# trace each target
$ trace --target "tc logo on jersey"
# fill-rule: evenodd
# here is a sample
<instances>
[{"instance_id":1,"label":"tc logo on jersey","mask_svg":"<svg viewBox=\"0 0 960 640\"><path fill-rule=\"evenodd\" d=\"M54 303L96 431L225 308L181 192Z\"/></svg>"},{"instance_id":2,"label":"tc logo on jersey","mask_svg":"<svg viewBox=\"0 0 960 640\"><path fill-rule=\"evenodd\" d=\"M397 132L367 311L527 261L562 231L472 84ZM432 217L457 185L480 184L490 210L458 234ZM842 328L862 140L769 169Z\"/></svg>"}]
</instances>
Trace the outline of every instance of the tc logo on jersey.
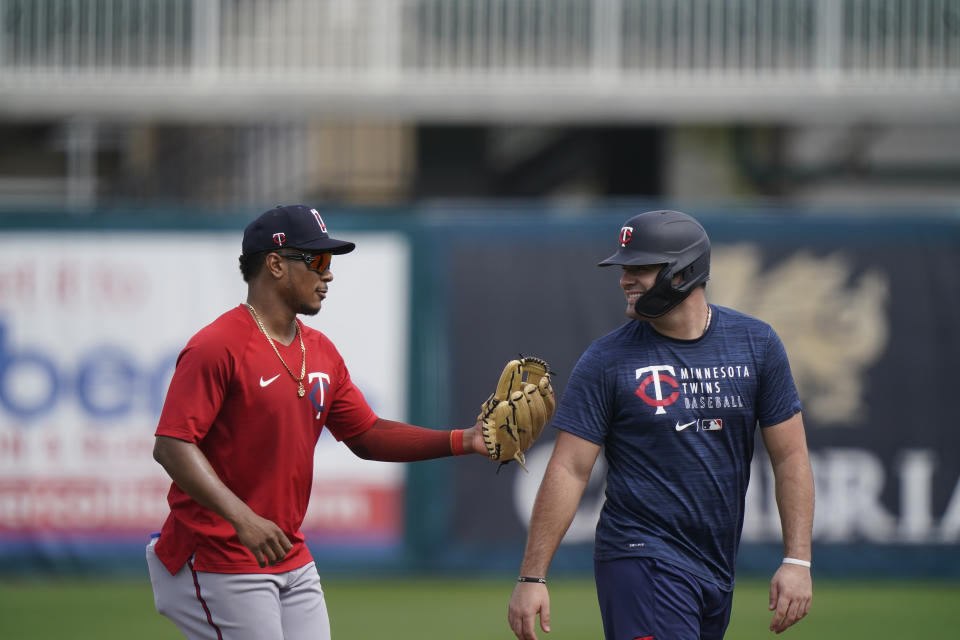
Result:
<instances>
[{"instance_id":1,"label":"tc logo on jersey","mask_svg":"<svg viewBox=\"0 0 960 640\"><path fill-rule=\"evenodd\" d=\"M664 407L673 404L679 396L679 385L674 377L676 375L672 366L668 365L655 365L636 369L636 379L641 380L640 384L634 393L648 405L656 407L655 414L666 414ZM653 397L651 397L648 389L653 386ZM669 394L665 396L665 388ZM669 388L673 389L671 393Z\"/></svg>"},{"instance_id":2,"label":"tc logo on jersey","mask_svg":"<svg viewBox=\"0 0 960 640\"><path fill-rule=\"evenodd\" d=\"M282 248L285 242L286 238L285 233L280 232L272 234L273 242L278 246Z\"/></svg>"},{"instance_id":3,"label":"tc logo on jersey","mask_svg":"<svg viewBox=\"0 0 960 640\"><path fill-rule=\"evenodd\" d=\"M308 383L315 383L310 390L308 396L316 412L316 419L320 419L325 409L325 398L330 382L330 378L327 373L319 372L311 372L308 376Z\"/></svg>"},{"instance_id":4,"label":"tc logo on jersey","mask_svg":"<svg viewBox=\"0 0 960 640\"><path fill-rule=\"evenodd\" d=\"M621 247L624 247L631 241L632 237L633 227L625 226L621 228L619 238Z\"/></svg>"}]
</instances>

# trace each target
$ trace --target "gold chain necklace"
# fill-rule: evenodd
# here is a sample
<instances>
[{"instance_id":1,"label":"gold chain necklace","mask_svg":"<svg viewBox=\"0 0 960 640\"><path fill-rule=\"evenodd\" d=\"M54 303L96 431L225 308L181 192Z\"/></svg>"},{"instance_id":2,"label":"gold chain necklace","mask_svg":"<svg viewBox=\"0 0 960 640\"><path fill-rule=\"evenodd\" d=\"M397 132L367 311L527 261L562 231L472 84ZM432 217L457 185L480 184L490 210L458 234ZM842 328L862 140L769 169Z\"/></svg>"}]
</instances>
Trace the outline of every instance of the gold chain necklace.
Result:
<instances>
[{"instance_id":1,"label":"gold chain necklace","mask_svg":"<svg viewBox=\"0 0 960 640\"><path fill-rule=\"evenodd\" d=\"M712 310L709 304L708 305L708 311L702 335L705 334L710 325L712 317Z\"/></svg>"},{"instance_id":2,"label":"gold chain necklace","mask_svg":"<svg viewBox=\"0 0 960 640\"><path fill-rule=\"evenodd\" d=\"M244 304L252 314L259 328L266 338L283 365L293 380L298 383L298 397L303 397L306 392L303 384L303 380L305 376L305 347L300 330L299 324L295 319L296 332L300 342L302 358L300 377L297 378L281 356L277 347L265 328L253 306L248 303L244 302Z\"/></svg>"}]
</instances>

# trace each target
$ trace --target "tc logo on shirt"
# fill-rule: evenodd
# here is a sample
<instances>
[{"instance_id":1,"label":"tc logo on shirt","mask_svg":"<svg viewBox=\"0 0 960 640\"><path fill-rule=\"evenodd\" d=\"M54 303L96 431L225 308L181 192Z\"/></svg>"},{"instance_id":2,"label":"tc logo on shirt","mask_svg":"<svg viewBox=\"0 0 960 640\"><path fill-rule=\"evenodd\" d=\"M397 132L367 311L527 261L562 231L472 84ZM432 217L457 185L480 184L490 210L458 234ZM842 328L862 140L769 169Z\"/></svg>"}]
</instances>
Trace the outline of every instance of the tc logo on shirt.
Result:
<instances>
[{"instance_id":1,"label":"tc logo on shirt","mask_svg":"<svg viewBox=\"0 0 960 640\"><path fill-rule=\"evenodd\" d=\"M308 396L316 412L316 419L320 419L325 409L326 392L330 384L330 378L327 373L319 372L311 372L308 376L308 383L313 383L317 381L310 390Z\"/></svg>"},{"instance_id":2,"label":"tc logo on shirt","mask_svg":"<svg viewBox=\"0 0 960 640\"><path fill-rule=\"evenodd\" d=\"M641 380L640 384L634 393L648 405L656 407L655 415L666 414L664 407L673 404L679 396L679 385L676 379L674 367L670 365L655 365L636 369L636 379ZM649 394L652 385L653 397Z\"/></svg>"}]
</instances>

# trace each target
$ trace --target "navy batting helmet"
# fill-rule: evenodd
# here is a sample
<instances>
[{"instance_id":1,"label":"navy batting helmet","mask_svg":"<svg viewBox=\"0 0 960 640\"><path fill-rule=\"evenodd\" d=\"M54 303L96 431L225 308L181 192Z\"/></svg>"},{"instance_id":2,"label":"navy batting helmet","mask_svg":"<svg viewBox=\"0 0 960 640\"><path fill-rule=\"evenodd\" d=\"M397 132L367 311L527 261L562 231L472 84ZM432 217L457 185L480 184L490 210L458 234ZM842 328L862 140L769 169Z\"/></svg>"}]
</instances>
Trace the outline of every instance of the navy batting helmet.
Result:
<instances>
[{"instance_id":1,"label":"navy batting helmet","mask_svg":"<svg viewBox=\"0 0 960 640\"><path fill-rule=\"evenodd\" d=\"M660 210L641 213L627 220L620 229L619 247L616 253L600 262L598 266L622 265L627 266L664 265L652 287L635 301L635 310L638 315L649 318L660 317L684 300L695 288L709 279L710 259L710 241L702 225L689 215L678 211Z\"/></svg>"}]
</instances>

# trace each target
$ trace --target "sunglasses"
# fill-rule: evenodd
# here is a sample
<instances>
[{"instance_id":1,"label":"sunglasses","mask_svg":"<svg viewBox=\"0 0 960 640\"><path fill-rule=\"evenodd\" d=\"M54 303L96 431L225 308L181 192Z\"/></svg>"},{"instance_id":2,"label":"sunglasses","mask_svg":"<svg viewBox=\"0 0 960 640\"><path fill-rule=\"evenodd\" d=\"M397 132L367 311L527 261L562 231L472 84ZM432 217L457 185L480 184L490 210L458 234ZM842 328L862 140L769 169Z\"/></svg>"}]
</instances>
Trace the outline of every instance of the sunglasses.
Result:
<instances>
[{"instance_id":1,"label":"sunglasses","mask_svg":"<svg viewBox=\"0 0 960 640\"><path fill-rule=\"evenodd\" d=\"M302 261L307 264L308 268L321 274L329 269L332 259L332 253L307 254L298 253L296 254L277 254L284 258Z\"/></svg>"}]
</instances>

